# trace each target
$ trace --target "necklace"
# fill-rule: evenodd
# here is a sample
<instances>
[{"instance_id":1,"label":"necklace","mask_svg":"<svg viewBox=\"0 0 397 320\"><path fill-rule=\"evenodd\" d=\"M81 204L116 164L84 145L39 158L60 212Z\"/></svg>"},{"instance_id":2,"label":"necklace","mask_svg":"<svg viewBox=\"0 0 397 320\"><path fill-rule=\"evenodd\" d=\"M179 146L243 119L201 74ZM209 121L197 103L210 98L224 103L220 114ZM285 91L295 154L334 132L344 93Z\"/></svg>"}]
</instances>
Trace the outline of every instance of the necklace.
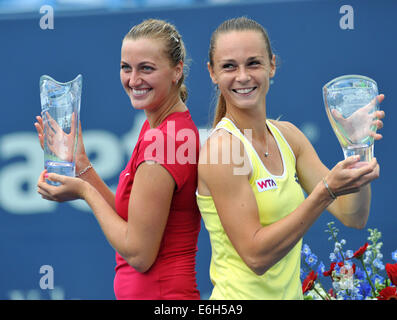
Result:
<instances>
[{"instance_id":1,"label":"necklace","mask_svg":"<svg viewBox=\"0 0 397 320\"><path fill-rule=\"evenodd\" d=\"M266 142L266 152L265 150L264 155L266 158L270 155L269 150L269 138L267 124L265 124L265 128ZM239 130L242 133L241 129L239 128L238 127L235 120L231 114L229 114L229 116L234 124Z\"/></svg>"},{"instance_id":2,"label":"necklace","mask_svg":"<svg viewBox=\"0 0 397 320\"><path fill-rule=\"evenodd\" d=\"M267 158L269 155L269 138L267 125L265 122L265 127L266 143L266 150L264 154L265 157Z\"/></svg>"}]
</instances>

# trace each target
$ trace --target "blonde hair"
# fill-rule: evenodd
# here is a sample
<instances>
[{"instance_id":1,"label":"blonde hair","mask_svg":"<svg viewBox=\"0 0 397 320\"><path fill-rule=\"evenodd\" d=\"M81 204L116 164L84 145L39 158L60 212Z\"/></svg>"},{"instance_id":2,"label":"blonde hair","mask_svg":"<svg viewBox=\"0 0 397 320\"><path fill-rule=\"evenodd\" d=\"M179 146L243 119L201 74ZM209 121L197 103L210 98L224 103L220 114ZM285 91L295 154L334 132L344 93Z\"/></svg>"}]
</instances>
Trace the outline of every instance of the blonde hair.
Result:
<instances>
[{"instance_id":1,"label":"blonde hair","mask_svg":"<svg viewBox=\"0 0 397 320\"><path fill-rule=\"evenodd\" d=\"M137 25L133 26L129 32L125 36L123 40L134 40L142 38L155 39L162 40L165 45L165 54L169 59L172 66L176 66L181 60L185 65L186 54L186 50L181 36L174 25L163 20L153 19L147 19ZM187 89L184 83L185 78L186 66L184 66L184 71L177 84L180 98L184 102L186 102L188 95Z\"/></svg>"},{"instance_id":2,"label":"blonde hair","mask_svg":"<svg viewBox=\"0 0 397 320\"><path fill-rule=\"evenodd\" d=\"M271 47L269 38L266 30L257 22L253 20L246 17L238 17L240 18L235 18L224 21L213 33L211 37L209 51L209 63L212 69L214 65L213 57L216 47L216 42L219 34L226 33L234 31L255 31L261 33L266 43L269 59L271 62L273 57L273 53ZM226 103L225 99L222 94L218 91L218 97L212 126L215 127L220 120L225 116L226 112Z\"/></svg>"}]
</instances>

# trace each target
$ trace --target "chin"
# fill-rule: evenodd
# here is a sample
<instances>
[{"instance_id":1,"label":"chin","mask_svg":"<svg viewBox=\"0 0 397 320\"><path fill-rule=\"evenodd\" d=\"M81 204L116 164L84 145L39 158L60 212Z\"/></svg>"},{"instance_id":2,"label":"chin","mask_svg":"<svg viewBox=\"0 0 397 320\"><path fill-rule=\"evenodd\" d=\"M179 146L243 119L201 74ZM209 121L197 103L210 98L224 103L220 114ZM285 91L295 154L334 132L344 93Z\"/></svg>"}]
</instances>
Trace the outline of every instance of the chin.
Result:
<instances>
[{"instance_id":1,"label":"chin","mask_svg":"<svg viewBox=\"0 0 397 320\"><path fill-rule=\"evenodd\" d=\"M148 103L148 102L141 100L141 101L130 97L130 101L133 108L137 110L142 110L146 109L149 104Z\"/></svg>"},{"instance_id":2,"label":"chin","mask_svg":"<svg viewBox=\"0 0 397 320\"><path fill-rule=\"evenodd\" d=\"M256 108L259 104L258 101L235 101L235 105L239 107L238 108L245 110L248 110Z\"/></svg>"}]
</instances>

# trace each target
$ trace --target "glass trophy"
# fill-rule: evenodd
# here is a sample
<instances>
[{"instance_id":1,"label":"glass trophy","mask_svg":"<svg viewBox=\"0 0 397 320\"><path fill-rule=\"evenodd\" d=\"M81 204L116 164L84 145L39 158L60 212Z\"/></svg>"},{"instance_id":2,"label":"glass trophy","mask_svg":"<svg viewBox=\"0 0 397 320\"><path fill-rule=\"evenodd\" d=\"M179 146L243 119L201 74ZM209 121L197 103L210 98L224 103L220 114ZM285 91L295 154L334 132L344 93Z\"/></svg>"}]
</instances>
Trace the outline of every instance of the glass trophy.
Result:
<instances>
[{"instance_id":1,"label":"glass trophy","mask_svg":"<svg viewBox=\"0 0 397 320\"><path fill-rule=\"evenodd\" d=\"M370 78L358 75L346 75L334 79L327 83L323 88L323 96L326 112L329 120L343 150L345 158L355 155L360 155L360 161L368 162L373 158L374 152L374 137L377 130L375 113L379 108L377 100L378 90L376 82Z\"/></svg>"},{"instance_id":2,"label":"glass trophy","mask_svg":"<svg viewBox=\"0 0 397 320\"><path fill-rule=\"evenodd\" d=\"M78 136L80 108L82 85L82 76L78 75L74 80L64 83L59 82L44 74L40 79L41 116L43 120L44 132L44 166L48 173L54 172L58 174L75 177L75 158ZM56 185L58 184L47 180L49 184Z\"/></svg>"}]
</instances>

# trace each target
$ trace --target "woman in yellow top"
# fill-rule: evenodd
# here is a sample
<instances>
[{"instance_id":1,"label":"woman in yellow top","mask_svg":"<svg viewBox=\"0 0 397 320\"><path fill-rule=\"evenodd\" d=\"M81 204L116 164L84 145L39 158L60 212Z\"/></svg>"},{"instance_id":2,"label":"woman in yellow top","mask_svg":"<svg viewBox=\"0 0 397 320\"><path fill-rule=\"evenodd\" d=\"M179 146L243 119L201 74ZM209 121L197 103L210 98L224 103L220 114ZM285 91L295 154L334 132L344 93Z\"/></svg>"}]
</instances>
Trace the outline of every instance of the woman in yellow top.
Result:
<instances>
[{"instance_id":1,"label":"woman in yellow top","mask_svg":"<svg viewBox=\"0 0 397 320\"><path fill-rule=\"evenodd\" d=\"M369 182L379 177L379 166L375 158L369 163L360 162L355 156L340 162L330 171L320 160L313 147L303 133L290 122L266 120L266 97L269 87L269 81L276 73L276 63L266 31L260 24L247 18L237 18L223 22L212 35L210 46L208 68L212 80L219 90L219 94L213 132L204 144L200 154L197 199L200 210L210 237L212 252L210 271L211 280L214 286L211 299L303 299L300 278L300 254L302 237L326 208L345 225L354 228L364 228L368 217L371 195ZM375 115L379 119L384 117L384 111L378 111ZM377 119L377 128L383 127L382 121ZM385 96L379 95L377 100L382 101ZM380 139L382 135L376 134L375 139ZM308 195L305 200L302 188Z\"/></svg>"}]
</instances>

